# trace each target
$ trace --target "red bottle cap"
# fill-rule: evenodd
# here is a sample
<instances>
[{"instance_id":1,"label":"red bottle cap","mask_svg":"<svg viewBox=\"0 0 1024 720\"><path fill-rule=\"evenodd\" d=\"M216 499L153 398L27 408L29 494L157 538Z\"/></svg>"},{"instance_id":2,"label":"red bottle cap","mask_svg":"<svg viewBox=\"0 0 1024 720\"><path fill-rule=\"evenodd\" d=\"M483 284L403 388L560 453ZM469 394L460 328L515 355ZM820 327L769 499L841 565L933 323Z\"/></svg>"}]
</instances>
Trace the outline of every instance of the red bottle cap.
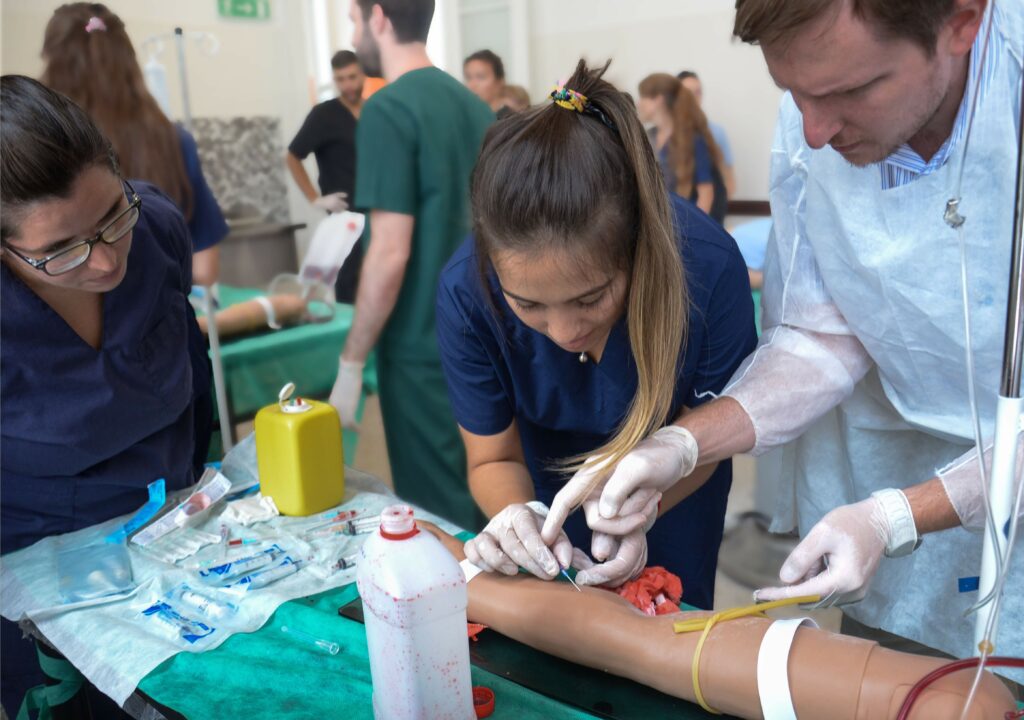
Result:
<instances>
[{"instance_id":1,"label":"red bottle cap","mask_svg":"<svg viewBox=\"0 0 1024 720\"><path fill-rule=\"evenodd\" d=\"M480 686L473 686L473 692L474 710L478 719L486 718L493 714L495 707L495 697L493 691L486 687Z\"/></svg>"}]
</instances>

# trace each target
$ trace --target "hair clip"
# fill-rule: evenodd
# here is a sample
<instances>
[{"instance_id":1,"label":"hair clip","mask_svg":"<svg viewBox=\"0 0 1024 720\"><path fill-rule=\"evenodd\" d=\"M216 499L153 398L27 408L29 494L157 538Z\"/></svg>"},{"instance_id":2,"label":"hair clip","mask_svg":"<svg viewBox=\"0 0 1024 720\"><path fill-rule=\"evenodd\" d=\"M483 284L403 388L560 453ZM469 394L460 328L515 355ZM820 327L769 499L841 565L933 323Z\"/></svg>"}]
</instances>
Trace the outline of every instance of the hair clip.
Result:
<instances>
[{"instance_id":1,"label":"hair clip","mask_svg":"<svg viewBox=\"0 0 1024 720\"><path fill-rule=\"evenodd\" d=\"M96 16L91 16L84 28L87 33L91 33L95 31L107 31L107 27L103 20Z\"/></svg>"}]
</instances>

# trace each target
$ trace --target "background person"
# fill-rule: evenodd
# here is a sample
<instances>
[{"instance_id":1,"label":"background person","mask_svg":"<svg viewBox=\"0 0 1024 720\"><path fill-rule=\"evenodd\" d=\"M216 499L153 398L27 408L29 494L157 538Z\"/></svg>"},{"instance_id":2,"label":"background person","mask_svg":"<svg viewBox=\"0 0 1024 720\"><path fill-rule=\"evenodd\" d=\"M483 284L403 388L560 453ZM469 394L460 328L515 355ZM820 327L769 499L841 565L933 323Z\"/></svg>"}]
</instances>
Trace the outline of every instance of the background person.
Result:
<instances>
[{"instance_id":1,"label":"background person","mask_svg":"<svg viewBox=\"0 0 1024 720\"><path fill-rule=\"evenodd\" d=\"M114 147L123 173L128 177L146 180L156 185L176 203L186 218L193 249L193 283L210 287L216 282L219 270L219 251L216 246L230 232L222 213L204 177L194 138L182 126L170 122L147 89L134 49L121 19L102 4L79 2L62 5L54 13L46 28L42 53L46 66L41 79L44 84L72 99L90 115Z\"/></svg>"},{"instance_id":2,"label":"background person","mask_svg":"<svg viewBox=\"0 0 1024 720\"><path fill-rule=\"evenodd\" d=\"M307 116L298 132L289 145L285 157L286 165L297 186L311 204L329 213L345 211L354 194L356 162L356 127L362 108L365 77L354 52L343 50L331 57L332 76L338 96L316 105ZM339 302L354 303L363 253L361 244L357 243L340 269L335 285L335 295ZM314 154L318 170L319 194L315 189L302 163L310 153Z\"/></svg>"},{"instance_id":3,"label":"background person","mask_svg":"<svg viewBox=\"0 0 1024 720\"><path fill-rule=\"evenodd\" d=\"M722 162L720 168L728 195L734 198L736 189L734 157L728 137L724 127L708 118L708 126L722 154ZM703 111L703 88L701 80L694 71L685 70L676 75L684 87L693 94Z\"/></svg>"},{"instance_id":4,"label":"background person","mask_svg":"<svg viewBox=\"0 0 1024 720\"><path fill-rule=\"evenodd\" d=\"M402 497L471 530L478 528L481 518L467 488L465 456L445 390L435 328L434 300L441 268L469 230L469 180L484 133L494 117L490 109L457 81L431 64L424 47L434 10L433 0L357 0L352 3L353 41L362 66L371 75L383 74L389 83L366 102L357 131L356 206L369 212L370 232L353 324L340 359L338 376L330 398L345 425L353 427L362 385L362 371L368 354L375 346L382 416L395 491Z\"/></svg>"},{"instance_id":5,"label":"background person","mask_svg":"<svg viewBox=\"0 0 1024 720\"><path fill-rule=\"evenodd\" d=\"M505 98L505 72L503 63L500 57L492 51L484 49L473 53L464 60L463 69L464 79L466 86L495 112L498 119L503 119L509 112Z\"/></svg>"},{"instance_id":6,"label":"background person","mask_svg":"<svg viewBox=\"0 0 1024 720\"><path fill-rule=\"evenodd\" d=\"M517 85L506 84L504 89L503 98L503 102L506 107L513 112L520 112L527 109L532 105L528 91L524 87Z\"/></svg>"},{"instance_id":7,"label":"background person","mask_svg":"<svg viewBox=\"0 0 1024 720\"><path fill-rule=\"evenodd\" d=\"M679 81L664 72L647 76L640 84L638 108L641 121L654 125L649 132L649 138L658 158L667 189L691 201L720 224L724 223L727 207L727 194L721 172L722 156L708 128L706 119L692 94L680 85Z\"/></svg>"}]
</instances>

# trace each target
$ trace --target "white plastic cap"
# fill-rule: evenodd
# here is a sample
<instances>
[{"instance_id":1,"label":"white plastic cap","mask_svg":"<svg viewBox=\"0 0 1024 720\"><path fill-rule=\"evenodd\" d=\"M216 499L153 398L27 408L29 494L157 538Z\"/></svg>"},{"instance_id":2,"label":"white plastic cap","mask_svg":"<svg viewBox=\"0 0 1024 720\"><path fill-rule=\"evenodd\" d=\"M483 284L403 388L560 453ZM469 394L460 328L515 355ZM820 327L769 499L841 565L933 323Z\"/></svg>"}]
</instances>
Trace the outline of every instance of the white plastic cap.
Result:
<instances>
[{"instance_id":1,"label":"white plastic cap","mask_svg":"<svg viewBox=\"0 0 1024 720\"><path fill-rule=\"evenodd\" d=\"M413 509L409 506L400 504L387 507L380 514L380 530L385 536L407 536L413 533L416 528Z\"/></svg>"}]
</instances>

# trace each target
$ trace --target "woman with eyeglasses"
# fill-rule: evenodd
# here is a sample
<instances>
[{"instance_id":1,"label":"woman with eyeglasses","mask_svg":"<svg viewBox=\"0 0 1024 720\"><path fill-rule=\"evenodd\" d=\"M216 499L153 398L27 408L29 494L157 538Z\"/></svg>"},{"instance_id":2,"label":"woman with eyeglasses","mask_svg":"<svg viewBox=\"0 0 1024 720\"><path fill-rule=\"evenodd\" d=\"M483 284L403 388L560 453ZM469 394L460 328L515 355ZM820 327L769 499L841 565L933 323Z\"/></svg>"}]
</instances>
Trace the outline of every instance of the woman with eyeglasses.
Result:
<instances>
[{"instance_id":1,"label":"woman with eyeglasses","mask_svg":"<svg viewBox=\"0 0 1024 720\"><path fill-rule=\"evenodd\" d=\"M0 553L15 551L48 536L70 532L139 509L147 500L147 484L165 477L169 493L196 481L207 452L211 420L209 368L205 344L186 296L191 284L191 246L184 218L172 202L152 185L122 179L112 147L83 110L66 98L25 76L0 77L0 203L0 450ZM6 619L2 629L2 699L12 717L26 688L40 681L33 648Z\"/></svg>"}]
</instances>

